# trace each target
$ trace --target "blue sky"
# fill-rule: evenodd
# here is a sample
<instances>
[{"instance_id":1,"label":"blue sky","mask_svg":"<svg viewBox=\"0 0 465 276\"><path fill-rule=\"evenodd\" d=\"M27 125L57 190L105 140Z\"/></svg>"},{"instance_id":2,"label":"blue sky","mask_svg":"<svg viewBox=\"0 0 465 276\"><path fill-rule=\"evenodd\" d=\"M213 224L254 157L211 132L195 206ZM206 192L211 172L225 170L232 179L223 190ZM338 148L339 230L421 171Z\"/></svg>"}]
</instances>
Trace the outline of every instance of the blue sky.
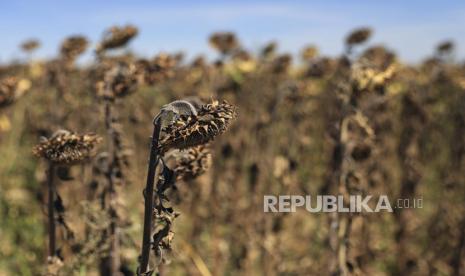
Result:
<instances>
[{"instance_id":1,"label":"blue sky","mask_svg":"<svg viewBox=\"0 0 465 276\"><path fill-rule=\"evenodd\" d=\"M342 40L349 30L361 26L370 26L376 31L369 44L383 44L395 50L404 61L417 62L431 53L437 42L446 39L455 40L457 47L457 57L463 60L465 56L465 1L394 0L362 1L336 1L332 0L320 1L254 1L250 0L222 1L203 0L185 1L126 0L100 1L83 0L75 1L42 0L16 1L0 0L0 62L23 57L17 46L25 39L32 37L40 39L43 46L35 55L39 57L52 57L56 53L60 41L70 34L84 34L94 43L98 41L104 29L114 24L134 24L140 28L140 35L130 44L130 48L138 53L151 56L160 51L172 52L182 50L186 51L189 57L201 53L214 55L207 43L208 36L212 31L227 30L236 32L245 48L256 50L262 45L271 40L277 40L281 51L297 53L302 46L309 43L317 44L324 54L335 55L341 52L343 47Z\"/></svg>"}]
</instances>

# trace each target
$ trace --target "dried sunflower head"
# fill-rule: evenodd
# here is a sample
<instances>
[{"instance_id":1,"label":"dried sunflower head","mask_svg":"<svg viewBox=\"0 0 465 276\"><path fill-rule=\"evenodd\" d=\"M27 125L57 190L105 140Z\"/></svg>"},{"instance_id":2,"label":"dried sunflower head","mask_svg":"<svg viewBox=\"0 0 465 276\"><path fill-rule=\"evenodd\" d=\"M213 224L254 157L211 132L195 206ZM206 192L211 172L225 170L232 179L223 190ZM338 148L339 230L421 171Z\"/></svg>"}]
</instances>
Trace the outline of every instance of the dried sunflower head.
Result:
<instances>
[{"instance_id":1,"label":"dried sunflower head","mask_svg":"<svg viewBox=\"0 0 465 276\"><path fill-rule=\"evenodd\" d=\"M239 43L234 33L230 32L218 32L212 34L209 39L209 43L213 48L224 54L232 53L231 52L239 47Z\"/></svg>"},{"instance_id":2,"label":"dried sunflower head","mask_svg":"<svg viewBox=\"0 0 465 276\"><path fill-rule=\"evenodd\" d=\"M283 54L275 58L272 62L271 67L271 71L274 73L279 74L287 72L290 67L292 62L292 58L291 55L287 54Z\"/></svg>"},{"instance_id":3,"label":"dried sunflower head","mask_svg":"<svg viewBox=\"0 0 465 276\"><path fill-rule=\"evenodd\" d=\"M349 34L346 38L345 43L346 41L346 45L350 46L363 43L369 39L372 33L372 30L369 28L363 27L365 28L362 28L356 29Z\"/></svg>"},{"instance_id":4,"label":"dried sunflower head","mask_svg":"<svg viewBox=\"0 0 465 276\"><path fill-rule=\"evenodd\" d=\"M32 52L38 48L40 47L40 43L38 40L34 39L30 39L25 41L20 45L20 48L25 52Z\"/></svg>"},{"instance_id":5,"label":"dried sunflower head","mask_svg":"<svg viewBox=\"0 0 465 276\"><path fill-rule=\"evenodd\" d=\"M174 74L174 69L177 65L177 61L175 57L164 53L158 55L151 61L146 60L142 60L138 61L136 66L139 73L143 75L143 79L146 84L152 85L158 82L171 78Z\"/></svg>"},{"instance_id":6,"label":"dried sunflower head","mask_svg":"<svg viewBox=\"0 0 465 276\"><path fill-rule=\"evenodd\" d=\"M337 60L326 57L316 59L314 62L312 62L306 73L307 76L312 77L322 77L326 75L330 75L334 73L334 72L337 68Z\"/></svg>"},{"instance_id":7,"label":"dried sunflower head","mask_svg":"<svg viewBox=\"0 0 465 276\"><path fill-rule=\"evenodd\" d=\"M242 50L238 50L230 57L232 58L232 62L226 64L225 67L226 73L230 74L234 79L235 77L237 82L241 82L240 79L237 74L240 73L249 73L256 70L257 64L255 60L252 55L245 50L240 49Z\"/></svg>"},{"instance_id":8,"label":"dried sunflower head","mask_svg":"<svg viewBox=\"0 0 465 276\"><path fill-rule=\"evenodd\" d=\"M446 54L452 52L455 46L453 42L451 41L446 41L439 43L436 48L436 52L440 54Z\"/></svg>"},{"instance_id":9,"label":"dried sunflower head","mask_svg":"<svg viewBox=\"0 0 465 276\"><path fill-rule=\"evenodd\" d=\"M198 56L196 57L195 57L191 64L191 67L194 68L203 68L207 67L207 62L203 56Z\"/></svg>"},{"instance_id":10,"label":"dried sunflower head","mask_svg":"<svg viewBox=\"0 0 465 276\"><path fill-rule=\"evenodd\" d=\"M302 50L301 54L302 60L307 61L309 61L317 57L319 53L319 52L318 48L314 45L309 45Z\"/></svg>"},{"instance_id":11,"label":"dried sunflower head","mask_svg":"<svg viewBox=\"0 0 465 276\"><path fill-rule=\"evenodd\" d=\"M60 52L63 58L67 60L73 60L75 59L85 51L88 45L88 40L84 36L76 35L77 36L72 36L64 40L62 44L61 45Z\"/></svg>"},{"instance_id":12,"label":"dried sunflower head","mask_svg":"<svg viewBox=\"0 0 465 276\"><path fill-rule=\"evenodd\" d=\"M353 87L358 91L372 91L382 87L386 85L394 76L398 69L398 65L396 63L392 63L385 68L379 68L369 63L357 62L353 67L351 71L351 75L352 83Z\"/></svg>"},{"instance_id":13,"label":"dried sunflower head","mask_svg":"<svg viewBox=\"0 0 465 276\"><path fill-rule=\"evenodd\" d=\"M175 161L175 166L174 170L175 176L177 180L187 180L195 178L206 172L211 165L211 152L206 145L202 145L194 147L181 151L175 151L172 155Z\"/></svg>"},{"instance_id":14,"label":"dried sunflower head","mask_svg":"<svg viewBox=\"0 0 465 276\"><path fill-rule=\"evenodd\" d=\"M108 65L108 68L103 68L103 80L97 81L96 85L97 95L106 99L112 99L126 96L136 91L137 87L137 70L135 65L131 63L125 62L120 62L115 65Z\"/></svg>"},{"instance_id":15,"label":"dried sunflower head","mask_svg":"<svg viewBox=\"0 0 465 276\"><path fill-rule=\"evenodd\" d=\"M138 29L134 26L128 25L123 27L115 26L111 27L110 29L106 31L103 38L101 42L97 48L97 52L101 52L110 49L118 48L124 46L133 38L138 34Z\"/></svg>"},{"instance_id":16,"label":"dried sunflower head","mask_svg":"<svg viewBox=\"0 0 465 276\"><path fill-rule=\"evenodd\" d=\"M262 48L260 54L262 58L269 58L274 56L276 52L277 46L278 46L276 42L274 41L273 41L269 43Z\"/></svg>"},{"instance_id":17,"label":"dried sunflower head","mask_svg":"<svg viewBox=\"0 0 465 276\"><path fill-rule=\"evenodd\" d=\"M394 62L396 58L395 54L391 51L382 46L378 45L380 46L375 46L367 48L362 54L360 58L361 60L363 59L367 60L372 64L375 66L380 67L386 67L390 64Z\"/></svg>"},{"instance_id":18,"label":"dried sunflower head","mask_svg":"<svg viewBox=\"0 0 465 276\"><path fill-rule=\"evenodd\" d=\"M49 139L44 138L38 145L33 148L34 155L44 158L54 163L66 165L67 164L73 164L81 162L93 156L96 145L101 142L101 138L94 134L87 134L81 135L64 130L59 130L52 135Z\"/></svg>"},{"instance_id":19,"label":"dried sunflower head","mask_svg":"<svg viewBox=\"0 0 465 276\"><path fill-rule=\"evenodd\" d=\"M6 77L0 81L0 108L7 106L11 104L18 98L24 94L31 86L31 81L24 79L20 79L16 77Z\"/></svg>"},{"instance_id":20,"label":"dried sunflower head","mask_svg":"<svg viewBox=\"0 0 465 276\"><path fill-rule=\"evenodd\" d=\"M200 145L205 144L212 140L217 136L225 132L233 120L236 116L236 107L225 102L221 103L215 101L211 103L204 105L197 111L197 115L181 115L169 125L163 128L164 135L160 140L159 150L163 153L170 149L183 149Z\"/></svg>"}]
</instances>

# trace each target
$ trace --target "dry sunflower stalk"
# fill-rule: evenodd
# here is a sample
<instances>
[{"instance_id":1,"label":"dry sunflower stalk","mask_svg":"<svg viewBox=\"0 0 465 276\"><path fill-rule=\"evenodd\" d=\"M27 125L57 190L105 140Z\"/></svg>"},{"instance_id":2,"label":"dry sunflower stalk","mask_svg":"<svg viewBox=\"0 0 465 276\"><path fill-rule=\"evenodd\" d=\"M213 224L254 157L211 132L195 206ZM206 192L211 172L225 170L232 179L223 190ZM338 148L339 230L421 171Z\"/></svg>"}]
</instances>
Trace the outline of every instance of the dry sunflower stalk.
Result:
<instances>
[{"instance_id":1,"label":"dry sunflower stalk","mask_svg":"<svg viewBox=\"0 0 465 276\"><path fill-rule=\"evenodd\" d=\"M117 203L122 201L116 186L126 183L124 168L126 168L129 164L128 156L129 152L124 143L121 123L119 121L118 110L116 105L117 101L135 92L138 86L138 78L137 67L131 60L125 59L120 59L102 58L95 75L97 79L95 83L96 92L97 96L101 98L104 111L104 122L108 137L106 159L106 165L103 169L106 180L106 184L99 195L102 202L102 208L107 212L111 222L104 234L105 239L109 240L110 247L106 251L106 255L99 260L100 264L101 273L111 275L115 275L122 265L120 245L122 236L121 235L122 217L119 213L119 207Z\"/></svg>"},{"instance_id":2,"label":"dry sunflower stalk","mask_svg":"<svg viewBox=\"0 0 465 276\"><path fill-rule=\"evenodd\" d=\"M65 220L65 209L61 197L58 192L55 184L55 180L58 166L63 165L70 165L82 162L91 157L95 152L95 146L102 140L99 136L92 134L87 134L81 135L64 130L58 130L48 139L44 137L39 144L33 148L33 154L48 161L47 179L48 199L48 234L49 238L48 247L47 275L59 275L59 272L63 265L59 250L57 250L56 229L56 224L58 223L63 226L67 236L72 239L74 235Z\"/></svg>"},{"instance_id":3,"label":"dry sunflower stalk","mask_svg":"<svg viewBox=\"0 0 465 276\"><path fill-rule=\"evenodd\" d=\"M163 261L163 250L170 249L170 244L173 237L172 227L173 221L178 215L171 207L164 207L164 201L168 200L165 191L174 185L174 178L185 180L191 177L195 177L204 172L209 164L210 152L203 146L220 134L227 130L231 122L236 116L236 108L226 102L220 103L216 100L197 109L189 101L181 100L165 105L154 119L154 127L150 152L146 187L144 191L145 199L144 225L141 257L137 275L151 275L159 267L160 262L155 265L155 269L149 268L150 252L151 248L157 257ZM174 158L177 167L173 170L166 166L163 158L166 152L171 149L187 149ZM161 171L157 169L160 158L164 167ZM156 188L153 182L157 179ZM162 131L164 136L160 139Z\"/></svg>"}]
</instances>

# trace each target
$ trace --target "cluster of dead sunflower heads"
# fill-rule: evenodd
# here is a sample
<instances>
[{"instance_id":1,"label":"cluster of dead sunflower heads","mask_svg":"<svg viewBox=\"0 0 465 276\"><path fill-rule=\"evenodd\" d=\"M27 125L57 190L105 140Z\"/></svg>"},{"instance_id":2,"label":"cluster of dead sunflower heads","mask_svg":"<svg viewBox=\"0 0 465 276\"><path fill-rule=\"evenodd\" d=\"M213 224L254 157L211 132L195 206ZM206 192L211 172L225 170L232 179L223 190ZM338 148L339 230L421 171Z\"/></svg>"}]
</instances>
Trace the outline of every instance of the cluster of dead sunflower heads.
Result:
<instances>
[{"instance_id":1,"label":"cluster of dead sunflower heads","mask_svg":"<svg viewBox=\"0 0 465 276\"><path fill-rule=\"evenodd\" d=\"M43 138L39 144L32 149L35 156L43 158L55 164L68 165L79 163L92 157L95 153L96 145L100 143L102 139L98 136L94 134L87 134L81 135L64 130L58 130L49 138Z\"/></svg>"},{"instance_id":2,"label":"cluster of dead sunflower heads","mask_svg":"<svg viewBox=\"0 0 465 276\"><path fill-rule=\"evenodd\" d=\"M15 100L22 96L26 92L30 89L31 85L30 81L26 79L20 79L16 77L6 77L0 81L0 108L5 107L15 102Z\"/></svg>"},{"instance_id":3,"label":"cluster of dead sunflower heads","mask_svg":"<svg viewBox=\"0 0 465 276\"><path fill-rule=\"evenodd\" d=\"M63 41L61 45L60 52L61 56L67 61L73 62L78 56L85 52L89 43L86 37L78 35L74 36L69 37Z\"/></svg>"},{"instance_id":4,"label":"cluster of dead sunflower heads","mask_svg":"<svg viewBox=\"0 0 465 276\"><path fill-rule=\"evenodd\" d=\"M132 63L126 62L120 62L115 65L111 65L104 68L102 70L103 79L96 82L96 87L97 95L103 99L112 100L116 98L120 98L131 94L137 90L138 79L136 66Z\"/></svg>"},{"instance_id":5,"label":"cluster of dead sunflower heads","mask_svg":"<svg viewBox=\"0 0 465 276\"><path fill-rule=\"evenodd\" d=\"M351 75L352 85L356 91L373 91L383 87L393 78L398 69L398 64L394 63L389 64L386 68L381 68L362 62L357 62L353 67L351 71Z\"/></svg>"},{"instance_id":6,"label":"cluster of dead sunflower heads","mask_svg":"<svg viewBox=\"0 0 465 276\"><path fill-rule=\"evenodd\" d=\"M163 153L171 149L183 149L205 144L212 140L217 136L225 132L231 123L237 116L236 107L226 102L219 103L218 101L213 101L212 103L201 106L195 115L181 115L176 117L172 123L163 128L164 135L160 140L159 151Z\"/></svg>"},{"instance_id":7,"label":"cluster of dead sunflower heads","mask_svg":"<svg viewBox=\"0 0 465 276\"><path fill-rule=\"evenodd\" d=\"M99 53L111 49L113 49L125 46L128 42L138 34L138 29L134 26L130 25L126 25L121 27L117 26L112 27L104 33L104 37L100 43L97 47L96 51Z\"/></svg>"},{"instance_id":8,"label":"cluster of dead sunflower heads","mask_svg":"<svg viewBox=\"0 0 465 276\"><path fill-rule=\"evenodd\" d=\"M209 44L215 49L219 51L223 55L232 53L235 50L239 47L239 42L234 33L230 32L218 32L212 34L209 39Z\"/></svg>"},{"instance_id":9,"label":"cluster of dead sunflower heads","mask_svg":"<svg viewBox=\"0 0 465 276\"><path fill-rule=\"evenodd\" d=\"M174 76L175 70L174 70L177 64L176 58L170 55L163 53L161 53L152 60L139 60L136 64L137 70L139 75L142 76L142 81L149 85L153 85L162 81L170 78Z\"/></svg>"},{"instance_id":10,"label":"cluster of dead sunflower heads","mask_svg":"<svg viewBox=\"0 0 465 276\"><path fill-rule=\"evenodd\" d=\"M24 52L29 53L33 52L34 51L38 48L40 47L40 43L38 40L34 39L30 39L25 41L20 45L20 47Z\"/></svg>"},{"instance_id":11,"label":"cluster of dead sunflower heads","mask_svg":"<svg viewBox=\"0 0 465 276\"><path fill-rule=\"evenodd\" d=\"M317 57L319 53L319 52L318 48L314 45L309 45L303 49L301 53L301 57L303 61L311 61Z\"/></svg>"},{"instance_id":12,"label":"cluster of dead sunflower heads","mask_svg":"<svg viewBox=\"0 0 465 276\"><path fill-rule=\"evenodd\" d=\"M353 31L346 37L345 42L347 46L351 46L364 43L366 41L369 39L372 33L372 30L369 28L363 27L365 28L360 28Z\"/></svg>"}]
</instances>

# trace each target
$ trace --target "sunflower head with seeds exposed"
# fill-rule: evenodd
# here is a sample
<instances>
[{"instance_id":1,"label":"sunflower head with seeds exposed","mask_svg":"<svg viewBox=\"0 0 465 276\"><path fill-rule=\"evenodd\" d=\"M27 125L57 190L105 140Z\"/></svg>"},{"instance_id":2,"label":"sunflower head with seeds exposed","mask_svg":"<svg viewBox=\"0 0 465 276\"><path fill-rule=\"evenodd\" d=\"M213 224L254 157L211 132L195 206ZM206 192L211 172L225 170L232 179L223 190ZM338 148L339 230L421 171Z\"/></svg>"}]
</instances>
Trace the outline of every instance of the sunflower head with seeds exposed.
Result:
<instances>
[{"instance_id":1,"label":"sunflower head with seeds exposed","mask_svg":"<svg viewBox=\"0 0 465 276\"><path fill-rule=\"evenodd\" d=\"M225 132L231 123L237 116L236 107L226 102L219 103L218 101L213 101L212 103L201 106L197 113L192 115L180 115L170 124L163 128L164 135L160 141L159 151L163 153L171 149L183 149L205 144L212 140L217 136Z\"/></svg>"},{"instance_id":2,"label":"sunflower head with seeds exposed","mask_svg":"<svg viewBox=\"0 0 465 276\"><path fill-rule=\"evenodd\" d=\"M34 155L48 160L53 163L64 165L68 165L81 162L93 156L95 152L96 145L101 142L101 138L94 134L87 134L81 135L64 130L58 130L49 138L44 138L38 145L33 148Z\"/></svg>"},{"instance_id":3,"label":"sunflower head with seeds exposed","mask_svg":"<svg viewBox=\"0 0 465 276\"><path fill-rule=\"evenodd\" d=\"M168 166L173 170L175 179L177 181L186 181L194 179L203 174L210 168L212 161L212 156L211 151L207 144L189 148L185 150L173 150L166 156L165 161Z\"/></svg>"}]
</instances>

